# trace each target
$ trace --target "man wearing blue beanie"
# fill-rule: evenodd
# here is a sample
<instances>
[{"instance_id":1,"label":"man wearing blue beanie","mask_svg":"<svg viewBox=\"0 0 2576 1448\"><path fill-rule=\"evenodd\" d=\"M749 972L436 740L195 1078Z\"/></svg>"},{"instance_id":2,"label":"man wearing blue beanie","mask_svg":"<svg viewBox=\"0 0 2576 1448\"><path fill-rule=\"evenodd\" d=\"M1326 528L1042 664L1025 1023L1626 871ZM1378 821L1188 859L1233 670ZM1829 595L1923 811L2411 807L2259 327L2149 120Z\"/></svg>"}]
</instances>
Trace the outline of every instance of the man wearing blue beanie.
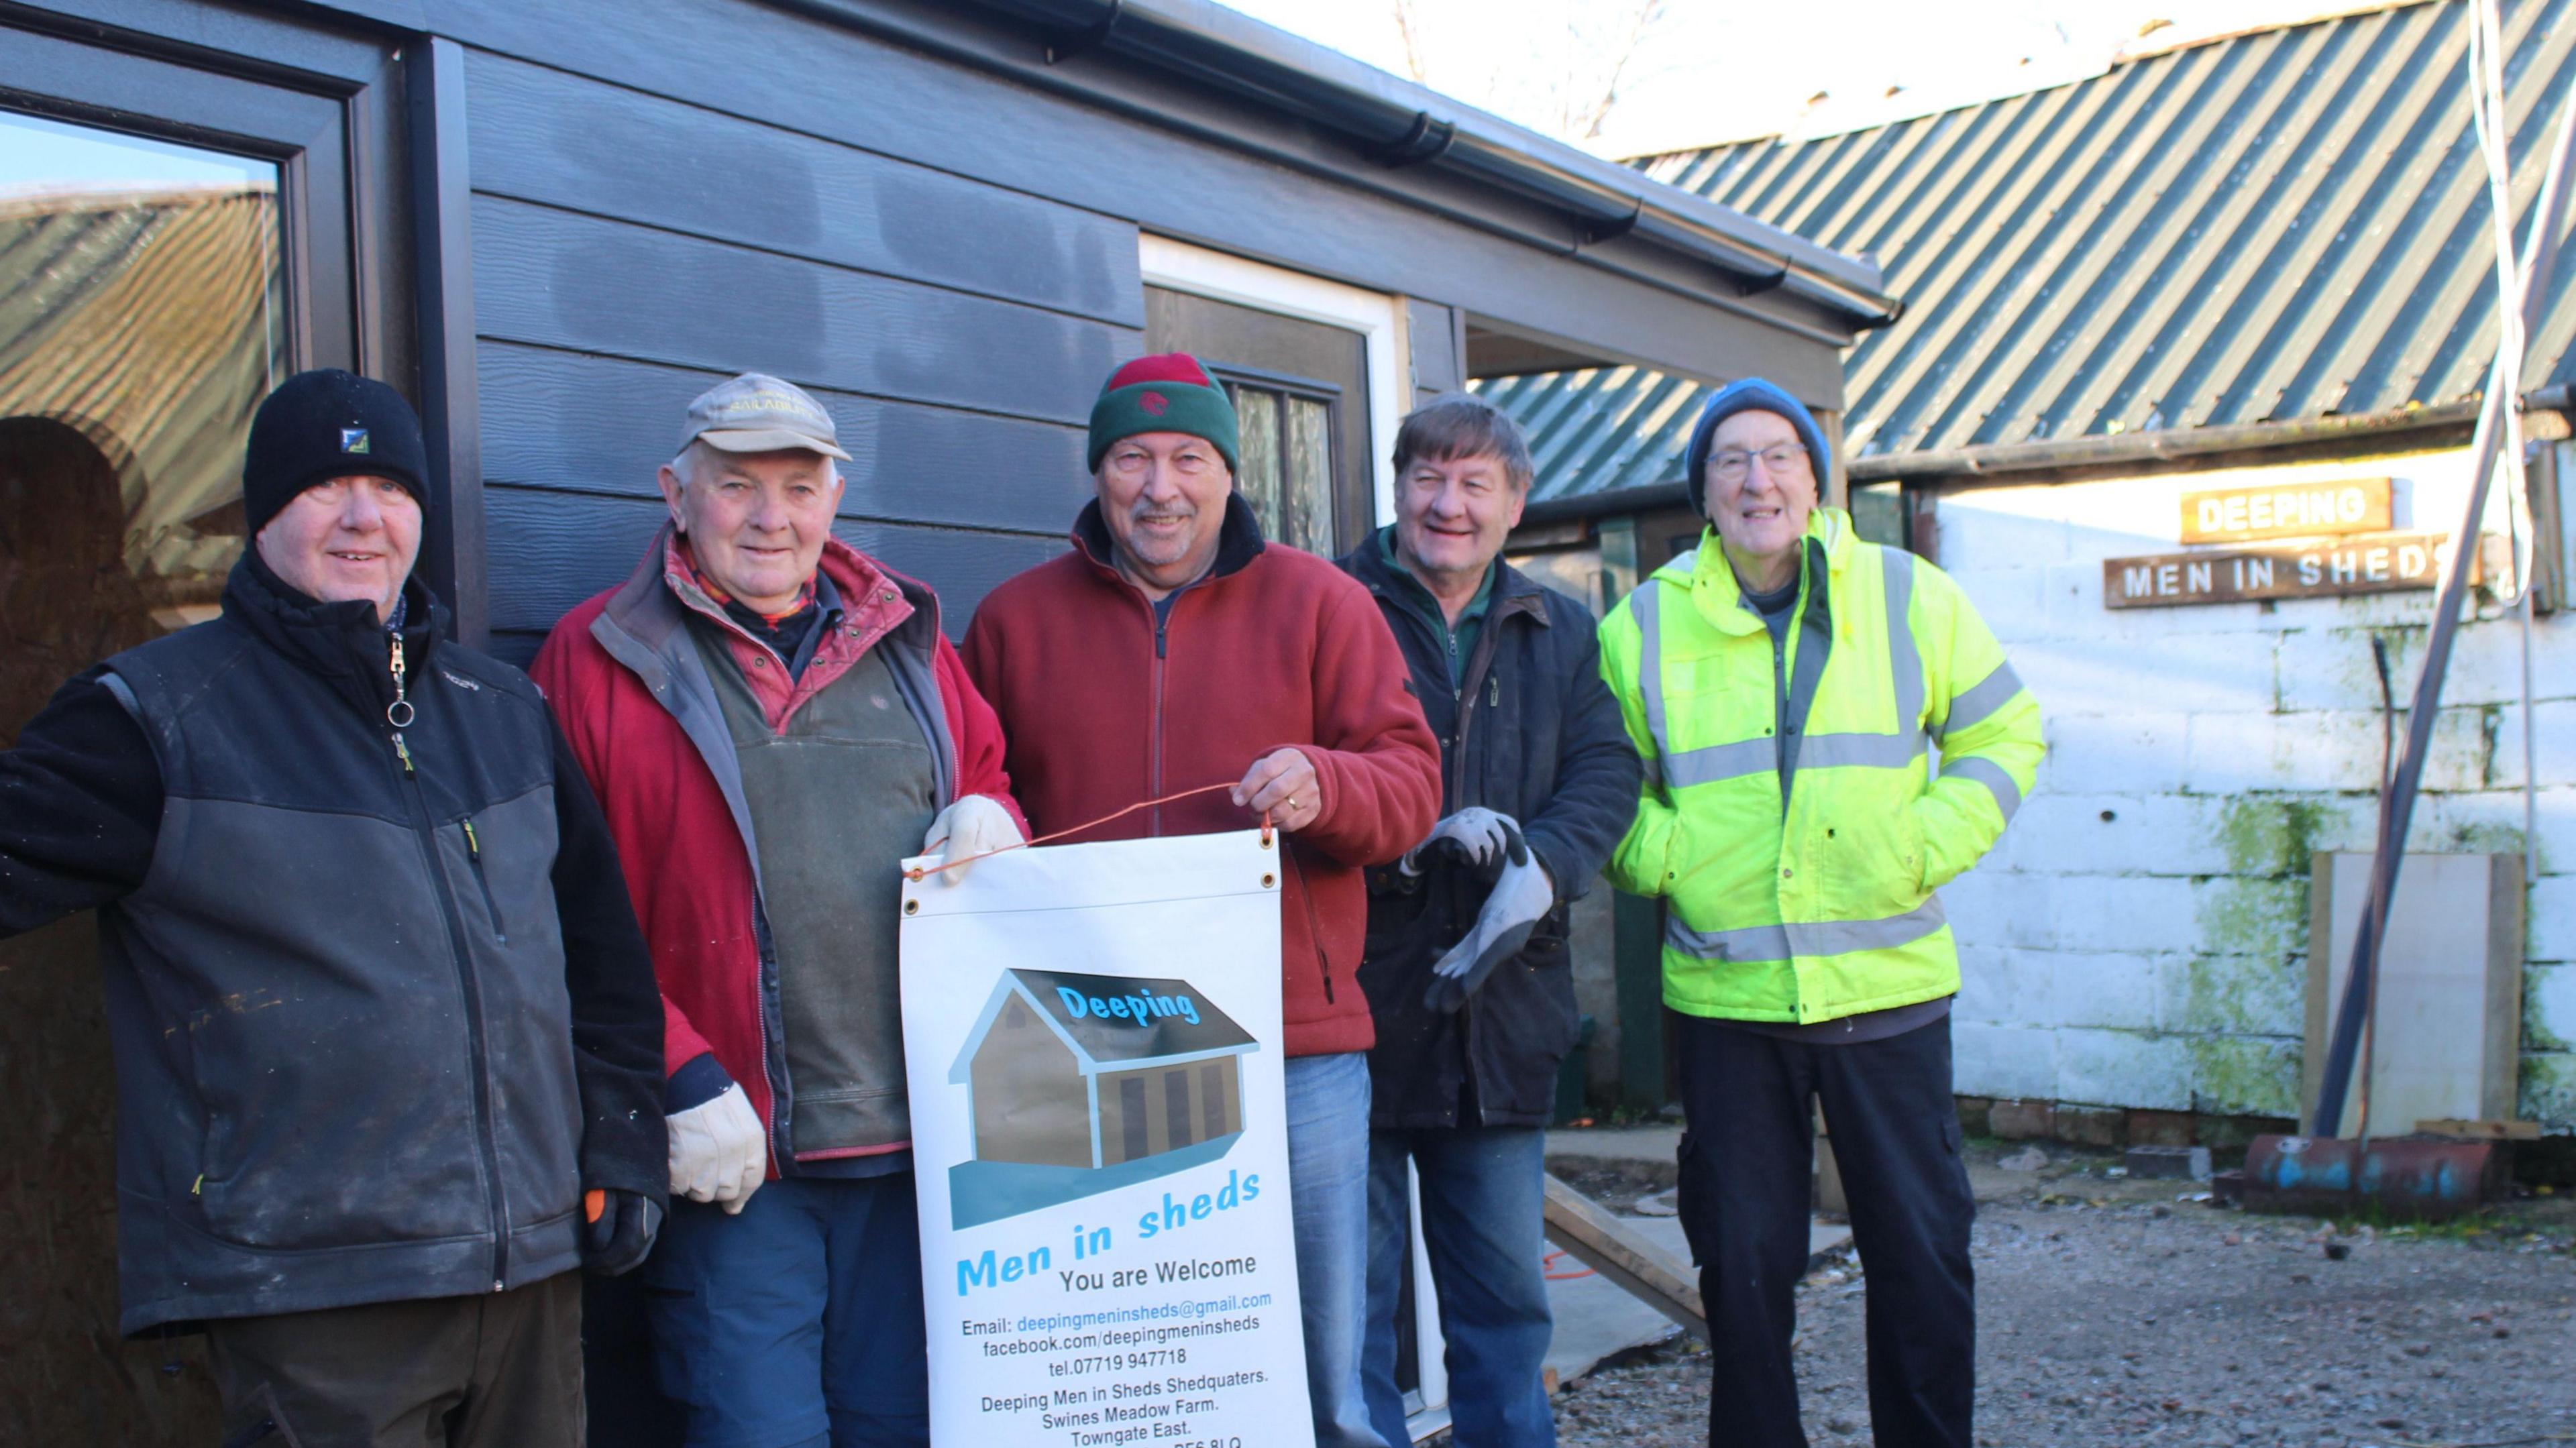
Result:
<instances>
[{"instance_id":1,"label":"man wearing blue beanie","mask_svg":"<svg viewBox=\"0 0 2576 1448\"><path fill-rule=\"evenodd\" d=\"M1711 1440L1762 1448L1805 1448L1793 1361L1794 1287L1806 1268L1815 1103L1827 1120L1869 1286L1868 1380L1873 1440L1884 1448L1966 1448L1972 1440L1974 1309L1968 1235L1973 1212L1951 1082L1950 1003L1959 986L1958 957L1936 891L1991 849L2033 781L2042 751L2039 710L1961 589L1929 561L1856 538L1849 513L1825 504L1831 453L1808 409L1771 382L1746 378L1709 401L1685 451L1690 501L1709 521L1698 548L1659 569L1602 623L1602 666L1646 767L1639 809L1606 874L1623 889L1664 899L1663 998L1673 1015L1687 1128L1680 1155L1680 1216L1699 1268L1712 1348Z\"/></svg>"}]
</instances>

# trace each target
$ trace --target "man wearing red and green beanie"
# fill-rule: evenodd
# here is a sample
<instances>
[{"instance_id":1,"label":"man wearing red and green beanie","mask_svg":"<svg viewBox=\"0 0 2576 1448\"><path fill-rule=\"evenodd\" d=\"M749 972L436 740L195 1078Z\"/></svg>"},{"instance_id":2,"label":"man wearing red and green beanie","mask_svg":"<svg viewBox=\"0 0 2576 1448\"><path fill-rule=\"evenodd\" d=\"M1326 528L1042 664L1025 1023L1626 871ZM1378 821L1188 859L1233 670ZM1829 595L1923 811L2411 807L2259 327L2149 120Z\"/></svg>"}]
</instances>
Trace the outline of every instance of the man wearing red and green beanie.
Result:
<instances>
[{"instance_id":1,"label":"man wearing red and green beanie","mask_svg":"<svg viewBox=\"0 0 2576 1448\"><path fill-rule=\"evenodd\" d=\"M1233 788L1126 815L1076 836L1085 841L1240 830L1268 815L1285 834L1281 957L1292 1199L1309 1389L1318 1448L1386 1448L1362 1406L1359 1367L1365 1296L1371 1014L1356 980L1368 907L1362 870L1394 861L1433 827L1441 795L1438 746L1407 686L1407 665L1366 589L1325 559L1263 539L1252 511L1233 491L1238 429L1229 397L1197 358L1178 353L1136 359L1111 374L1092 412L1088 453L1097 495L1073 522L1073 550L1007 581L984 599L968 632L963 654L975 685L1001 716L1014 789L1036 833L1060 831L1148 799L1221 782Z\"/></svg>"}]
</instances>

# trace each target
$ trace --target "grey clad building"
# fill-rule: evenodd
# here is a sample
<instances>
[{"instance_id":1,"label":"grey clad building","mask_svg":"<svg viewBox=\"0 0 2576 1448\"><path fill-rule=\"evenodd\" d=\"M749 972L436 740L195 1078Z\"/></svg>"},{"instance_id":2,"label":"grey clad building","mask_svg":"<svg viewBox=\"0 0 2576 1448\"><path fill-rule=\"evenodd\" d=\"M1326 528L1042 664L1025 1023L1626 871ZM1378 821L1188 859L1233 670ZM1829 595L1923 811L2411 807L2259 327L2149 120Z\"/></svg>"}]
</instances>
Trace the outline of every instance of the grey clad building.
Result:
<instances>
[{"instance_id":1,"label":"grey clad building","mask_svg":"<svg viewBox=\"0 0 2576 1448\"><path fill-rule=\"evenodd\" d=\"M760 369L815 391L851 448L843 536L938 589L952 636L993 583L1054 553L1087 493L1082 427L1103 377L1143 351L1198 352L1233 390L1244 425L1242 485L1274 539L1333 553L1388 516L1393 428L1418 397L1475 379L1623 364L1716 383L1759 369L1831 419L1842 411L1841 349L1897 312L1874 266L1506 123L1200 0L31 0L0 7L0 744L67 678L102 656L208 616L245 538L235 485L251 407L297 369L341 365L391 382L419 407L444 481L422 563L466 640L523 663L564 609L627 574L662 513L653 485L686 401L722 375ZM13 1101L0 1146L30 1168L0 1177L0 1226L15 1244L0 1321L0 1442L211 1442L212 1395L191 1342L124 1343L114 1332L112 1099L92 925L83 918L0 945L0 1092Z\"/></svg>"}]
</instances>

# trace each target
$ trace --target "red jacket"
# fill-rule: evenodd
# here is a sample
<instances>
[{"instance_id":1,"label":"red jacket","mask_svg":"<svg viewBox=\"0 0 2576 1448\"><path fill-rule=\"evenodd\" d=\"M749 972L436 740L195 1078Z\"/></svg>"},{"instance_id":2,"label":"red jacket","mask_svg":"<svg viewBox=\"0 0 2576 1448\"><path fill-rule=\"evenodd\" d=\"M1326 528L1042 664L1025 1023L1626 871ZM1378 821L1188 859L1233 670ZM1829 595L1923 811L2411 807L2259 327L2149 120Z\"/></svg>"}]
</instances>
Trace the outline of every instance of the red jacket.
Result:
<instances>
[{"instance_id":1,"label":"red jacket","mask_svg":"<svg viewBox=\"0 0 2576 1448\"><path fill-rule=\"evenodd\" d=\"M776 727L869 648L880 649L933 743L944 801L970 793L994 796L1019 817L1009 791L998 724L940 631L936 595L837 541L828 542L820 565L841 596L845 628L819 644L801 679L790 686L776 657L727 618L699 582L687 550L666 525L629 581L576 607L554 628L532 667L604 809L654 962L665 1009L666 1071L711 1051L771 1127L771 1173L791 1154L775 1127L774 1091L785 1079L782 1055L771 1070L779 1025L765 1004L757 882L741 819L747 812L731 738L686 626L684 608L723 623L735 657ZM888 890L899 889L895 859L851 862L854 869L882 869ZM939 707L933 718L916 701L935 693Z\"/></svg>"},{"instance_id":2,"label":"red jacket","mask_svg":"<svg viewBox=\"0 0 2576 1448\"><path fill-rule=\"evenodd\" d=\"M1147 799L1242 778L1255 760L1284 745L1301 747L1320 777L1320 816L1290 838L1281 923L1287 1056L1363 1051L1374 1042L1368 1004L1356 980L1368 909L1362 867L1393 861L1432 829L1441 797L1439 749L1407 684L1408 669L1373 599L1361 585L1323 558L1263 541L1247 506L1230 497L1223 545L1211 576L1179 593L1159 634L1153 606L1115 571L1097 503L1086 507L1074 529L1075 551L1007 580L981 603L963 646L968 670L1005 723L1008 768L1039 832L1061 831ZM1132 814L1077 838L1099 840L1237 830L1257 822L1220 792Z\"/></svg>"}]
</instances>

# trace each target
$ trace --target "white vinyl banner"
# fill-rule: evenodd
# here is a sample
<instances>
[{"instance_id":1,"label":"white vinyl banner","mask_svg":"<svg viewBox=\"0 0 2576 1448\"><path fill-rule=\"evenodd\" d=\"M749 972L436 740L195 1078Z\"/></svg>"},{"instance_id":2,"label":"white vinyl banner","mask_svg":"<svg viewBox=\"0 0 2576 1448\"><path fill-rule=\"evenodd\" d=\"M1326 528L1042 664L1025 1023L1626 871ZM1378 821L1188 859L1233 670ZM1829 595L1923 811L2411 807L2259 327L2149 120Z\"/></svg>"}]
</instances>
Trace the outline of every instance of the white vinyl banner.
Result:
<instances>
[{"instance_id":1,"label":"white vinyl banner","mask_svg":"<svg viewBox=\"0 0 2576 1448\"><path fill-rule=\"evenodd\" d=\"M1279 847L1249 832L1012 850L971 864L953 884L936 876L903 884L901 983L927 1316L931 1435L939 1448L1108 1448L1312 1448L1295 1273L1283 1089Z\"/></svg>"}]
</instances>

